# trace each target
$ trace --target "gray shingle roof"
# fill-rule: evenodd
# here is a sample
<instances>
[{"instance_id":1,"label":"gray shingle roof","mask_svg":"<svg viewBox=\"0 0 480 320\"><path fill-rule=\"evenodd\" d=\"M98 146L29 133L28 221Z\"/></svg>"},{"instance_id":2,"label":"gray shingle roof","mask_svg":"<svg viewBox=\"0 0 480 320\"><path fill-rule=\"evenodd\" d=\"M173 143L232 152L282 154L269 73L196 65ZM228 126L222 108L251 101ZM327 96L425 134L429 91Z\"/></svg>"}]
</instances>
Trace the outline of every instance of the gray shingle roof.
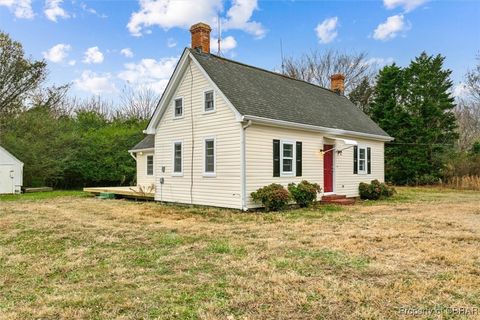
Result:
<instances>
[{"instance_id":1,"label":"gray shingle roof","mask_svg":"<svg viewBox=\"0 0 480 320\"><path fill-rule=\"evenodd\" d=\"M146 135L143 140L142 140L131 149L129 150L140 150L145 149L154 148L155 140L155 135L151 134L147 135Z\"/></svg>"},{"instance_id":2,"label":"gray shingle roof","mask_svg":"<svg viewBox=\"0 0 480 320\"><path fill-rule=\"evenodd\" d=\"M294 79L283 75L244 64L211 54L206 54L190 49L191 52L213 81L238 111L241 114L316 126L352 131L388 137L388 134L349 100L345 97L337 94L327 89L299 80Z\"/></svg>"}]
</instances>

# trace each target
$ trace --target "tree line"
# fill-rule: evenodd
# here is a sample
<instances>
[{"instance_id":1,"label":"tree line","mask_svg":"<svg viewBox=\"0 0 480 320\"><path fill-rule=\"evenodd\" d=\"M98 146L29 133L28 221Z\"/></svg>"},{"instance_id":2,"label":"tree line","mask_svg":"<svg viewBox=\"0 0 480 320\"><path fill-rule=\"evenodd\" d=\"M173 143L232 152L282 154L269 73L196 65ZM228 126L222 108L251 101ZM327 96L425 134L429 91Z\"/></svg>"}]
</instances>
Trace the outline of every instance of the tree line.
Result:
<instances>
[{"instance_id":1,"label":"tree line","mask_svg":"<svg viewBox=\"0 0 480 320\"><path fill-rule=\"evenodd\" d=\"M348 54L332 51L322 52L314 51L297 58L288 58L283 62L285 75L328 87L330 74L339 73L346 75L345 92L349 99L368 115L395 140L385 144L385 176L387 181L396 184L432 184L463 176L480 176L480 55L476 67L468 72L465 77L464 97L455 99L453 95L454 87L450 77L452 72L444 67L445 56L437 55L429 55L423 52L412 60L408 66L402 68L394 63L379 68L367 58L367 53Z\"/></svg>"},{"instance_id":2,"label":"tree line","mask_svg":"<svg viewBox=\"0 0 480 320\"><path fill-rule=\"evenodd\" d=\"M21 160L24 164L24 186L51 186L59 188L77 188L87 186L122 185L130 185L135 183L135 160L126 152L143 138L142 132L158 99L157 95L149 89L132 90L124 89L120 95L120 105L114 105L99 98L81 99L69 97L69 85L46 87L48 70L45 61L35 61L26 57L21 44L12 40L6 33L0 33L0 144Z\"/></svg>"},{"instance_id":3,"label":"tree line","mask_svg":"<svg viewBox=\"0 0 480 320\"><path fill-rule=\"evenodd\" d=\"M115 185L130 185L135 183L135 161L126 151L143 138L142 132L160 97L147 88L136 90L123 88L116 106L99 98L82 99L72 98L69 94L70 85L46 86L48 71L46 61L36 61L26 57L21 44L11 39L8 34L0 32L0 144L24 162L24 185L29 186L51 186L61 188L76 188L86 186ZM461 99L453 98L453 84L450 78L452 72L444 67L444 57L440 55L431 56L424 52L412 60L408 66L402 68L394 63L379 68L365 53L343 53L331 50L322 52L318 51L307 53L298 58L286 58L283 62L283 72L287 75L329 88L330 74L343 73L346 77L345 88L347 97L382 127L395 141L385 144L386 180L396 184L426 184L465 175L480 175L480 55L477 65L466 74L464 90L467 94Z\"/></svg>"}]
</instances>

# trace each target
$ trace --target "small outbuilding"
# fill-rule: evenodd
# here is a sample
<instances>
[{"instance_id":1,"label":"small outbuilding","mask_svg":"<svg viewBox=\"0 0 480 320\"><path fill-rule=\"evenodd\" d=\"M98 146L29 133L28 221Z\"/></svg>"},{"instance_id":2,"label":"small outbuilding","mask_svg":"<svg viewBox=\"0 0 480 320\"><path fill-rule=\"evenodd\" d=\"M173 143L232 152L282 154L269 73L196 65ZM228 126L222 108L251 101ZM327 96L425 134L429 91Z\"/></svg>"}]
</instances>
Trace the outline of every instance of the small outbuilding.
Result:
<instances>
[{"instance_id":1,"label":"small outbuilding","mask_svg":"<svg viewBox=\"0 0 480 320\"><path fill-rule=\"evenodd\" d=\"M21 188L23 184L23 168L24 164L5 149L0 146L0 194L13 194L21 192Z\"/></svg>"}]
</instances>

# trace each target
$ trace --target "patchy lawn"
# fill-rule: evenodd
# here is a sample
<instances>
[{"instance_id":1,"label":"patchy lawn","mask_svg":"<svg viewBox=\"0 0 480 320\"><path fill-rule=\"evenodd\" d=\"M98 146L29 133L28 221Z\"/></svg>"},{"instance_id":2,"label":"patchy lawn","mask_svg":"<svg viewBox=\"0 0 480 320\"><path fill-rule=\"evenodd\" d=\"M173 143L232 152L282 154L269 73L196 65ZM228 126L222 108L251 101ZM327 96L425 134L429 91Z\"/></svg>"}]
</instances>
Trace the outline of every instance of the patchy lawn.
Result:
<instances>
[{"instance_id":1,"label":"patchy lawn","mask_svg":"<svg viewBox=\"0 0 480 320\"><path fill-rule=\"evenodd\" d=\"M0 318L99 319L350 319L406 318L400 311L401 307L428 308L469 307L478 314L467 317L480 319L480 193L430 188L401 188L393 200L363 203L347 208L331 206L308 210L295 210L284 213L242 213L226 210L198 208L182 208L151 203L85 198L82 193L38 200L19 197L12 201L0 201ZM462 318L446 309L442 318ZM439 315L424 316L420 318L438 319Z\"/></svg>"}]
</instances>

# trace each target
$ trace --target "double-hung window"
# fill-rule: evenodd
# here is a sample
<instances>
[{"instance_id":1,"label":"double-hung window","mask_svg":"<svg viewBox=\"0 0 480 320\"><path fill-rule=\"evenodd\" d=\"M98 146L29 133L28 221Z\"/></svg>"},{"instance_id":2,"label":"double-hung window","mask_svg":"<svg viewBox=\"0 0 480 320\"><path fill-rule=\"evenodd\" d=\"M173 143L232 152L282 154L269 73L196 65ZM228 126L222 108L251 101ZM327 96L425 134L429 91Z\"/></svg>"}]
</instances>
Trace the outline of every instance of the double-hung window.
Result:
<instances>
[{"instance_id":1,"label":"double-hung window","mask_svg":"<svg viewBox=\"0 0 480 320\"><path fill-rule=\"evenodd\" d=\"M173 175L182 175L183 173L183 143L180 141L175 141L173 144Z\"/></svg>"},{"instance_id":2,"label":"double-hung window","mask_svg":"<svg viewBox=\"0 0 480 320\"><path fill-rule=\"evenodd\" d=\"M204 94L204 111L207 112L211 112L215 110L214 99L214 91L212 90L208 91L205 91Z\"/></svg>"},{"instance_id":3,"label":"double-hung window","mask_svg":"<svg viewBox=\"0 0 480 320\"><path fill-rule=\"evenodd\" d=\"M216 163L215 154L215 139L213 138L208 138L204 140L204 175L211 176L215 175L215 167Z\"/></svg>"},{"instance_id":4,"label":"double-hung window","mask_svg":"<svg viewBox=\"0 0 480 320\"><path fill-rule=\"evenodd\" d=\"M359 148L358 163L358 171L359 173L364 174L366 173L366 148Z\"/></svg>"},{"instance_id":5,"label":"double-hung window","mask_svg":"<svg viewBox=\"0 0 480 320\"><path fill-rule=\"evenodd\" d=\"M147 175L151 176L152 174L153 176L154 166L154 162L153 155L148 155L147 158Z\"/></svg>"},{"instance_id":6,"label":"double-hung window","mask_svg":"<svg viewBox=\"0 0 480 320\"><path fill-rule=\"evenodd\" d=\"M281 175L284 176L294 175L295 170L294 169L294 144L296 143L292 142L282 141L281 146Z\"/></svg>"},{"instance_id":7,"label":"double-hung window","mask_svg":"<svg viewBox=\"0 0 480 320\"><path fill-rule=\"evenodd\" d=\"M174 100L174 116L175 118L179 118L183 116L183 99L181 98L179 98Z\"/></svg>"}]
</instances>

